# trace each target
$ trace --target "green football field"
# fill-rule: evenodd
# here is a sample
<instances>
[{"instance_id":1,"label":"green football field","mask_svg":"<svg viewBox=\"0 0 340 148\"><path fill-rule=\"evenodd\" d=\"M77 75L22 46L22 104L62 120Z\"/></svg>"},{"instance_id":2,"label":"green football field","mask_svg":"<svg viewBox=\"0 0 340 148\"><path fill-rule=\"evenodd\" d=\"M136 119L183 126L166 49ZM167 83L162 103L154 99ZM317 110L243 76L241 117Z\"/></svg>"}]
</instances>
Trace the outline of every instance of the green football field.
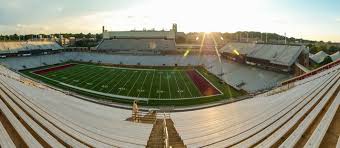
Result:
<instances>
[{"instance_id":1,"label":"green football field","mask_svg":"<svg viewBox=\"0 0 340 148\"><path fill-rule=\"evenodd\" d=\"M78 92L84 92L81 94L92 94L89 96L101 96L105 98L124 100L129 100L125 102L131 102L134 100L138 100L148 102L151 100L156 100L159 102L166 99L168 105L170 100L170 102L185 100L184 102L188 102L198 101L205 98L215 100L223 97L227 98L231 96L235 96L239 95L237 91L228 87L227 92L224 86L218 83L218 79L212 76L203 69L194 70L195 74L195 78L189 75L188 74L188 70L193 70L193 68L163 67L143 67L117 67L80 63L72 63L70 67L68 64L47 67L26 71L35 78L64 89ZM195 82L197 78L201 81L207 82L208 87L215 90L215 93L203 92L200 83Z\"/></svg>"}]
</instances>

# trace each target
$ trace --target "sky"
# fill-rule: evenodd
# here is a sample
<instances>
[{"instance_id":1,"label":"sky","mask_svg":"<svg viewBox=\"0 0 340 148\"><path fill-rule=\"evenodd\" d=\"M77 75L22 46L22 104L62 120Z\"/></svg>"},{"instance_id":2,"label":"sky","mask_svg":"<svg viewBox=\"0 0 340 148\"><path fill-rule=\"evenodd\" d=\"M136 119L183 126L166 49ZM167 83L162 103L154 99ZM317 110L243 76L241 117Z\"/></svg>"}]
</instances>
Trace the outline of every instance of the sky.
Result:
<instances>
[{"instance_id":1,"label":"sky","mask_svg":"<svg viewBox=\"0 0 340 148\"><path fill-rule=\"evenodd\" d=\"M269 32L276 33L290 37L302 38L307 39L340 42L340 0L0 0L0 34L18 34L41 33L47 34L52 33L77 33L81 32L86 33L101 33L101 26L105 26L107 30L114 30L116 31L148 28L162 29L169 30L174 22L178 24L178 31L189 32L223 32L252 31Z\"/></svg>"}]
</instances>

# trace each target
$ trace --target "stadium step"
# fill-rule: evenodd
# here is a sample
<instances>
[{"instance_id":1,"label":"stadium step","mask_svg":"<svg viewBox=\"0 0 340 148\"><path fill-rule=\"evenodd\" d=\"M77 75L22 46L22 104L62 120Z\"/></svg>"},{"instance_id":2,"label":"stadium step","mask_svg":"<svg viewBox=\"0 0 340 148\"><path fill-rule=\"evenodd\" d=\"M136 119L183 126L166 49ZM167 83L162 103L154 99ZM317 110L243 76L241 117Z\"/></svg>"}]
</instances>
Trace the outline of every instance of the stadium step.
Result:
<instances>
[{"instance_id":1,"label":"stadium step","mask_svg":"<svg viewBox=\"0 0 340 148\"><path fill-rule=\"evenodd\" d=\"M163 119L157 119L154 125L149 138L147 145L148 148L153 148L164 147L165 145L163 139L164 135L163 124ZM175 128L173 121L170 119L166 119L166 123L168 131L169 141L169 146L171 146L173 148L186 148L186 147L183 142L176 129Z\"/></svg>"},{"instance_id":2,"label":"stadium step","mask_svg":"<svg viewBox=\"0 0 340 148\"><path fill-rule=\"evenodd\" d=\"M149 139L147 143L147 148L160 148L165 146L163 140L163 133L164 135L163 126L163 120L161 119L157 119L153 126L151 133L149 137Z\"/></svg>"},{"instance_id":3,"label":"stadium step","mask_svg":"<svg viewBox=\"0 0 340 148\"><path fill-rule=\"evenodd\" d=\"M183 141L179 135L174 125L174 122L170 119L166 119L166 121L169 137L169 145L173 147L174 148L186 148L186 146L185 146Z\"/></svg>"}]
</instances>

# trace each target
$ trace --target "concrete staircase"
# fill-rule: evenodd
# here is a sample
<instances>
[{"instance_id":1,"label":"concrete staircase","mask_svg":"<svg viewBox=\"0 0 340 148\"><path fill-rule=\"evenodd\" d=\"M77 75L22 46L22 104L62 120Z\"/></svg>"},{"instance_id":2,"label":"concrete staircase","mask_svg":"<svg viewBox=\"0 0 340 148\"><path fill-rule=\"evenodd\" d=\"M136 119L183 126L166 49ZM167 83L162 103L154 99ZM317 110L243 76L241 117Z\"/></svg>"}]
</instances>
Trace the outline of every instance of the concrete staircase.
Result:
<instances>
[{"instance_id":1,"label":"concrete staircase","mask_svg":"<svg viewBox=\"0 0 340 148\"><path fill-rule=\"evenodd\" d=\"M149 139L147 143L147 148L164 148L165 146L163 139L164 132L163 129L163 119L157 119L153 126L153 128L149 137Z\"/></svg>"},{"instance_id":2,"label":"concrete staircase","mask_svg":"<svg viewBox=\"0 0 340 148\"><path fill-rule=\"evenodd\" d=\"M147 145L148 148L163 148L165 147L164 138L164 128L163 124L164 120L162 119L157 119L154 125L149 138ZM168 132L169 142L169 146L173 148L186 148L186 146L184 145L183 141L179 135L174 125L174 122L170 119L166 119L166 123Z\"/></svg>"},{"instance_id":3,"label":"concrete staircase","mask_svg":"<svg viewBox=\"0 0 340 148\"><path fill-rule=\"evenodd\" d=\"M173 148L186 148L186 146L185 146L183 141L179 135L174 125L174 122L170 119L166 119L167 129L168 129L169 141L169 145Z\"/></svg>"}]
</instances>

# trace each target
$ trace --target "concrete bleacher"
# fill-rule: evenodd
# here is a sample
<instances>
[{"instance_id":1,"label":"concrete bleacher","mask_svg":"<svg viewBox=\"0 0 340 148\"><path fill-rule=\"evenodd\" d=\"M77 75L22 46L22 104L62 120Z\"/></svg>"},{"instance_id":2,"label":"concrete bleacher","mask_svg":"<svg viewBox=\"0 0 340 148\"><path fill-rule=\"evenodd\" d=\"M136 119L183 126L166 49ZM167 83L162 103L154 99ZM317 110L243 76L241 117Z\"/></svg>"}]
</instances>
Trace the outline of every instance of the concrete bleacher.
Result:
<instances>
[{"instance_id":1,"label":"concrete bleacher","mask_svg":"<svg viewBox=\"0 0 340 148\"><path fill-rule=\"evenodd\" d=\"M55 42L49 41L11 41L9 42L0 42L0 54L7 53L16 53L20 51L41 50L47 50L45 49L56 50L63 49L60 45Z\"/></svg>"},{"instance_id":2,"label":"concrete bleacher","mask_svg":"<svg viewBox=\"0 0 340 148\"><path fill-rule=\"evenodd\" d=\"M240 147L249 147L253 146L264 147L278 146L277 144L288 147L296 145L312 122L319 113L321 109L325 110L325 103L332 99L339 100L338 96L334 98L334 94L338 93L339 88L340 66L338 66L332 71L327 71L315 76L318 78L310 78L306 80L302 80L298 86L284 92L270 96L258 96L251 99L222 106L206 109L196 111L176 113L171 114L172 118L176 125L175 125L181 136L185 144L189 147L200 147L204 146L211 147L227 147L231 146ZM291 135L282 142L279 141L288 133ZM289 133L292 130L293 132Z\"/></svg>"},{"instance_id":3,"label":"concrete bleacher","mask_svg":"<svg viewBox=\"0 0 340 148\"><path fill-rule=\"evenodd\" d=\"M165 50L175 50L176 48L176 44L174 40L160 39L113 39L111 40L104 40L97 46L97 50L107 50L112 51L131 50L154 50L158 51Z\"/></svg>"}]
</instances>

